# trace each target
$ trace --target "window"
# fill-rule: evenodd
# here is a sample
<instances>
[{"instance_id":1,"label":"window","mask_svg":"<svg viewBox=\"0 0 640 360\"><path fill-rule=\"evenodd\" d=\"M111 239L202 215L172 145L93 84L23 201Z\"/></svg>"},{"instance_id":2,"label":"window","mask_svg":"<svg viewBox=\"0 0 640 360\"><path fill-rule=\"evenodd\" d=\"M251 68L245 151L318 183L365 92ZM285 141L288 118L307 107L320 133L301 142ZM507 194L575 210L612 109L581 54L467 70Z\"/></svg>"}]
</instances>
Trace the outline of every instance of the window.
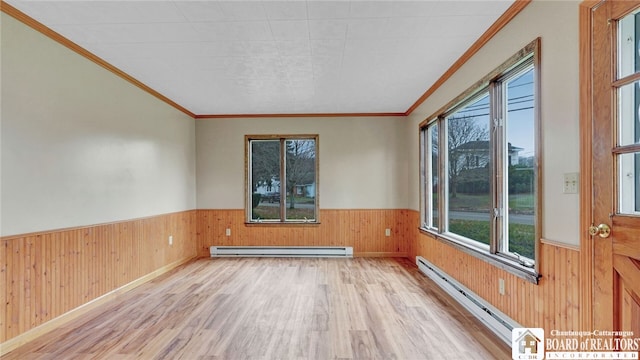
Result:
<instances>
[{"instance_id":1,"label":"window","mask_svg":"<svg viewBox=\"0 0 640 360\"><path fill-rule=\"evenodd\" d=\"M317 159L318 149L318 135L302 135L298 136L246 136L247 162L247 221L251 223L299 223L318 222L318 205L317 201L318 187L318 163Z\"/></svg>"},{"instance_id":2,"label":"window","mask_svg":"<svg viewBox=\"0 0 640 360\"><path fill-rule=\"evenodd\" d=\"M437 237L537 283L536 261L537 244L540 234L539 209L539 167L540 155L538 109L538 58L539 38L515 55L497 69L421 124L420 128L421 150L422 228Z\"/></svg>"},{"instance_id":3,"label":"window","mask_svg":"<svg viewBox=\"0 0 640 360\"><path fill-rule=\"evenodd\" d=\"M634 150L640 142L640 125L638 121L640 113L640 81L633 80L619 86L617 92L618 108L617 115L618 133L617 146L618 188L619 193L618 204L618 210L621 214L640 215L640 151ZM619 21L618 38L618 79L628 79L640 70L640 45L637 40L640 36L640 10L636 10Z\"/></svg>"}]
</instances>

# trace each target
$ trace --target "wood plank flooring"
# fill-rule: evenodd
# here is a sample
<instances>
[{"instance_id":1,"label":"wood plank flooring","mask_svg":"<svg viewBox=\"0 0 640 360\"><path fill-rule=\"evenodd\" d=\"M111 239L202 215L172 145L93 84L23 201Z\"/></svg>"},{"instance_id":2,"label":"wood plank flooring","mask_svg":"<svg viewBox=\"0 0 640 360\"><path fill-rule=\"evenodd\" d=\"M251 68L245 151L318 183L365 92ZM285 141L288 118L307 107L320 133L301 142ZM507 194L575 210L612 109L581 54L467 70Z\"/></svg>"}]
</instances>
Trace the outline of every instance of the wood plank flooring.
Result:
<instances>
[{"instance_id":1,"label":"wood plank flooring","mask_svg":"<svg viewBox=\"0 0 640 360\"><path fill-rule=\"evenodd\" d=\"M4 355L4 359L269 359L510 359L510 349L485 328L426 277L407 259L358 258L352 259L261 258L198 259L137 288L59 329Z\"/></svg>"}]
</instances>

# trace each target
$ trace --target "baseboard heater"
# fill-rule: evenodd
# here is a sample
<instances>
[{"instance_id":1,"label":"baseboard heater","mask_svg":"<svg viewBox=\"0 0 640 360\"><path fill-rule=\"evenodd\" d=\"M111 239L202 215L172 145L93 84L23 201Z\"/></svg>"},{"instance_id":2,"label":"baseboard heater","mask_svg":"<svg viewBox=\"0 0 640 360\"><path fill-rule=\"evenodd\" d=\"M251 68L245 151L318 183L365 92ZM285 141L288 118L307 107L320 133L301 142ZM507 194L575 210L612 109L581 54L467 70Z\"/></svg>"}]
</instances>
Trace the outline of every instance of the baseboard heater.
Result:
<instances>
[{"instance_id":1,"label":"baseboard heater","mask_svg":"<svg viewBox=\"0 0 640 360\"><path fill-rule=\"evenodd\" d=\"M349 258L353 257L353 247L303 247L293 246L289 247L281 246L271 246L267 247L261 246L211 246L210 251L211 257L342 257Z\"/></svg>"},{"instance_id":2,"label":"baseboard heater","mask_svg":"<svg viewBox=\"0 0 640 360\"><path fill-rule=\"evenodd\" d=\"M419 255L416 259L416 263L421 271L435 282L446 292L462 305L506 343L510 345L512 340L511 333L513 328L523 327L473 292Z\"/></svg>"}]
</instances>

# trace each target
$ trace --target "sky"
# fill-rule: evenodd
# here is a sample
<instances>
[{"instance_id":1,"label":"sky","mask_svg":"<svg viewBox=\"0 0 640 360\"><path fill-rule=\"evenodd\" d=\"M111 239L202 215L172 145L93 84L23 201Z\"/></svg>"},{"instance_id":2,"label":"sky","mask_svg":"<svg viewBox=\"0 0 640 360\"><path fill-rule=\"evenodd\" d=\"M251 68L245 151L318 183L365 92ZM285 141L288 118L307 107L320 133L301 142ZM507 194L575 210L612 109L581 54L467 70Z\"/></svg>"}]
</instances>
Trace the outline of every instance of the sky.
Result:
<instances>
[{"instance_id":1,"label":"sky","mask_svg":"<svg viewBox=\"0 0 640 360\"><path fill-rule=\"evenodd\" d=\"M507 82L507 117L506 121L507 141L514 146L524 149L519 153L520 157L529 157L535 155L535 148L534 144L535 136L534 105L534 85L533 81L534 69L518 74ZM470 116L474 116L476 123L488 129L489 125L489 98L486 94L474 102L456 112L456 115Z\"/></svg>"}]
</instances>

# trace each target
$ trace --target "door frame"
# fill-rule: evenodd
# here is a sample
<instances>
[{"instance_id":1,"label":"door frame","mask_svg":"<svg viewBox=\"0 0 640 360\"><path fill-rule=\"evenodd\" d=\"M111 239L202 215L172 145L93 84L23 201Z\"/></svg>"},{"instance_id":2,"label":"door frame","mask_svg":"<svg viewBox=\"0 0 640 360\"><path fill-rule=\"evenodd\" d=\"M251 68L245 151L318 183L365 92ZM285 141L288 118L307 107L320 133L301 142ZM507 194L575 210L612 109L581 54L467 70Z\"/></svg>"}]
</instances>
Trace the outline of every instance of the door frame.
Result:
<instances>
[{"instance_id":1,"label":"door frame","mask_svg":"<svg viewBox=\"0 0 640 360\"><path fill-rule=\"evenodd\" d=\"M592 28L593 24L593 11L611 0L583 0L579 7L579 106L580 161L580 227L579 231L580 241L580 317L579 322L581 330L594 330L594 311L599 310L594 305L595 289L594 284L595 248L596 244L589 234L588 230L593 221L592 217L593 211L593 163L592 159L593 143L592 135L593 131L593 74L592 70L593 48Z\"/></svg>"},{"instance_id":2,"label":"door frame","mask_svg":"<svg viewBox=\"0 0 640 360\"><path fill-rule=\"evenodd\" d=\"M593 275L594 253L593 244L587 230L591 223L592 211L592 137L592 69L591 65L592 55L592 11L603 2L599 0L584 0L579 7L579 112L580 156L580 227L579 231L580 241L580 280L579 284L580 302L580 317L579 322L581 330L593 329Z\"/></svg>"}]
</instances>

